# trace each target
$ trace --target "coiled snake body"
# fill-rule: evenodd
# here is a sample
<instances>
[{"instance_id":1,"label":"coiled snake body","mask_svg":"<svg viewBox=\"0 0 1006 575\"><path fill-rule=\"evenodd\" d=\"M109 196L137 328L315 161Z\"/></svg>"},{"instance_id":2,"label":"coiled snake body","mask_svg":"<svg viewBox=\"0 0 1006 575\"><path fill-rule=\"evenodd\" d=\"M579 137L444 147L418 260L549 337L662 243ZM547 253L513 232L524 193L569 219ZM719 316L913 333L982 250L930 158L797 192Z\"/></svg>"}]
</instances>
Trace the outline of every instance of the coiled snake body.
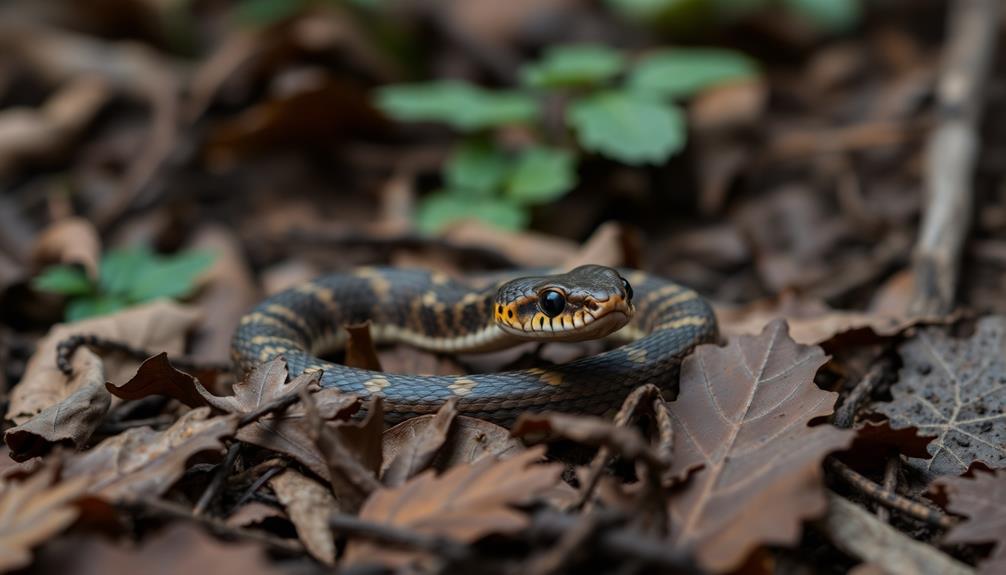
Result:
<instances>
[{"instance_id":1,"label":"coiled snake body","mask_svg":"<svg viewBox=\"0 0 1006 575\"><path fill-rule=\"evenodd\" d=\"M460 412L507 424L524 410L552 410L599 414L616 407L631 389L649 382L667 390L675 385L680 361L695 345L716 339L716 322L709 305L692 290L642 272L583 265L565 274L514 278L515 274L462 282L440 274L417 270L367 268L326 276L268 298L242 319L233 341L232 355L239 372L283 355L292 376L322 370L321 385L364 396L383 394L388 422L436 411L448 398L457 397ZM343 325L371 321L371 333L377 341L399 341L438 352L455 353L500 349L528 339L543 341L575 341L613 334L630 343L600 354L548 368L451 376L403 375L357 369L319 359L318 355L341 345L345 340Z\"/></svg>"}]
</instances>

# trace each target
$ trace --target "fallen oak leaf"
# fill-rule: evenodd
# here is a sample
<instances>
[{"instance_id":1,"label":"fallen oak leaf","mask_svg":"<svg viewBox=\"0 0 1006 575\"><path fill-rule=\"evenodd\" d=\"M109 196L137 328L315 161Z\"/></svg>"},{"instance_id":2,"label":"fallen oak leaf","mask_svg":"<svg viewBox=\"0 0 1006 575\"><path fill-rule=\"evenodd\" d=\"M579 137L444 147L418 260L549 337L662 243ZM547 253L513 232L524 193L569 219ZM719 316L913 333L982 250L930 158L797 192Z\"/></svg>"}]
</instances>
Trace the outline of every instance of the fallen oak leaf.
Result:
<instances>
[{"instance_id":1,"label":"fallen oak leaf","mask_svg":"<svg viewBox=\"0 0 1006 575\"><path fill-rule=\"evenodd\" d=\"M1006 316L989 316L978 321L975 333L970 338L954 339L938 328L923 329L898 348L904 364L899 373L899 381L891 389L893 401L876 405L875 410L889 417L893 428L916 427L922 433L938 435L927 447L932 459L909 458L906 463L925 473L941 475L960 475L978 460L993 469L1006 467L1006 329Z\"/></svg>"},{"instance_id":2,"label":"fallen oak leaf","mask_svg":"<svg viewBox=\"0 0 1006 575\"><path fill-rule=\"evenodd\" d=\"M210 417L210 408L202 407L186 413L168 429L159 432L147 427L134 428L105 440L90 450L68 458L63 469L64 477L86 477L88 492L113 502L128 502L147 497L156 497L167 491L185 472L187 461L194 455L207 451L224 451L222 439L233 436L238 424L237 416Z\"/></svg>"},{"instance_id":3,"label":"fallen oak leaf","mask_svg":"<svg viewBox=\"0 0 1006 575\"><path fill-rule=\"evenodd\" d=\"M390 450L385 449L391 437L395 438L394 455L389 457L389 462L382 466L381 479L384 484L391 487L398 486L428 467L439 450L445 443L450 429L457 414L457 399L451 399L444 403L435 414L409 419L382 434L382 453Z\"/></svg>"},{"instance_id":4,"label":"fallen oak leaf","mask_svg":"<svg viewBox=\"0 0 1006 575\"><path fill-rule=\"evenodd\" d=\"M512 507L527 504L559 482L563 467L557 464L535 464L543 455L545 449L538 447L504 460L484 458L474 463L457 465L438 477L429 470L394 488L381 488L374 491L363 505L359 515L361 520L407 529L423 535L444 537L458 542L469 543L491 533L511 533L530 526L530 518ZM417 557L412 554L375 553L372 545L364 542L351 541L344 557L349 563L376 560L386 564L400 565Z\"/></svg>"},{"instance_id":5,"label":"fallen oak leaf","mask_svg":"<svg viewBox=\"0 0 1006 575\"><path fill-rule=\"evenodd\" d=\"M74 368L74 375L69 385L74 391L60 402L48 407L38 414L20 425L8 429L4 434L4 440L10 449L10 458L20 462L46 454L57 444L66 444L80 449L101 423L111 404L111 397L105 389L105 376L101 359L88 349L83 348L76 351L71 361Z\"/></svg>"},{"instance_id":6,"label":"fallen oak leaf","mask_svg":"<svg viewBox=\"0 0 1006 575\"><path fill-rule=\"evenodd\" d=\"M55 482L59 466L49 464L21 482L0 482L0 573L20 568L31 564L31 549L62 531L76 520L81 511L73 503L85 493L88 484L85 477Z\"/></svg>"},{"instance_id":7,"label":"fallen oak leaf","mask_svg":"<svg viewBox=\"0 0 1006 575\"><path fill-rule=\"evenodd\" d=\"M948 543L961 544L993 544L993 549L988 559L979 563L978 574L983 575L1000 574L1006 572L1006 474L976 472L973 478L961 477L948 477L937 480L936 486L944 490L948 499L947 509L951 512L966 516L966 520L951 529L944 540Z\"/></svg>"},{"instance_id":8,"label":"fallen oak leaf","mask_svg":"<svg viewBox=\"0 0 1006 575\"><path fill-rule=\"evenodd\" d=\"M243 380L233 386L234 396L215 396L194 380L195 391L212 407L224 412L246 417L276 401L288 397L295 400L299 390L313 388L320 377L320 372L306 373L289 382L286 361L280 357L257 367ZM241 441L288 455L306 466L320 477L329 479L329 469L324 457L314 445L306 418L305 407L301 404L295 404L278 413L267 414L240 428L236 437ZM316 390L311 394L322 420L347 419L360 408L360 400L356 396L344 394L333 388Z\"/></svg>"},{"instance_id":9,"label":"fallen oak leaf","mask_svg":"<svg viewBox=\"0 0 1006 575\"><path fill-rule=\"evenodd\" d=\"M819 515L827 508L820 464L828 453L848 446L854 433L827 425L808 427L810 420L830 414L838 394L819 390L813 383L815 373L827 360L819 347L801 346L789 338L785 321L777 320L768 325L759 336L736 336L724 348L704 344L683 361L678 399L669 405L674 433L672 475L689 480L669 502L672 519L670 541L675 548L693 551L700 565L718 573L740 565L749 553L762 544L788 545L797 542L802 520Z\"/></svg>"},{"instance_id":10,"label":"fallen oak leaf","mask_svg":"<svg viewBox=\"0 0 1006 575\"><path fill-rule=\"evenodd\" d=\"M330 566L335 564L335 545L331 529L328 525L328 518L337 508L336 501L330 490L313 480L291 469L288 469L268 480L277 497L286 509L300 539L309 553L324 564Z\"/></svg>"},{"instance_id":11,"label":"fallen oak leaf","mask_svg":"<svg viewBox=\"0 0 1006 575\"><path fill-rule=\"evenodd\" d=\"M385 431L382 437L382 449L385 461L381 476L387 486L395 486L390 469L403 451L410 452L400 464L409 468L406 479L427 468L431 468L442 471L461 464L474 462L488 456L498 459L524 451L525 447L521 441L511 436L510 430L486 420L460 415L454 416L444 435L442 444L432 453L432 459L426 462L425 454L439 438L440 429L444 423L444 418L439 410L437 414L426 414L406 420ZM440 410L448 409L454 402L447 402Z\"/></svg>"}]
</instances>

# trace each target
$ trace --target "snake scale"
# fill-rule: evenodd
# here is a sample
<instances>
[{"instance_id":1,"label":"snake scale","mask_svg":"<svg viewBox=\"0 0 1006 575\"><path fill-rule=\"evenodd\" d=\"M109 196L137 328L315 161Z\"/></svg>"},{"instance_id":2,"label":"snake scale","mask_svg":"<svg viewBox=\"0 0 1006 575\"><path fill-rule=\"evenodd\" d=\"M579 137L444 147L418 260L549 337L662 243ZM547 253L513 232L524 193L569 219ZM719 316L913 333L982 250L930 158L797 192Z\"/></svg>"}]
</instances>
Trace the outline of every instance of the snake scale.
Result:
<instances>
[{"instance_id":1,"label":"snake scale","mask_svg":"<svg viewBox=\"0 0 1006 575\"><path fill-rule=\"evenodd\" d=\"M247 372L259 364L283 355L292 376L322 370L321 385L364 396L379 394L385 398L385 417L389 423L436 411L448 398L457 397L460 412L507 425L521 412L549 410L598 414L614 409L633 388L650 382L664 389L674 389L681 360L695 345L717 339L716 321L708 304L691 289L640 271L590 265L562 274L520 277L520 272L462 281L436 272L388 268L366 268L325 276L274 295L264 301L242 319L233 339L232 354L237 370ZM370 321L372 335L376 341L399 341L436 352L455 353L496 350L525 340L576 341L610 335L629 343L599 354L552 367L465 375L403 375L352 368L320 359L319 355L335 350L345 343L345 325Z\"/></svg>"}]
</instances>

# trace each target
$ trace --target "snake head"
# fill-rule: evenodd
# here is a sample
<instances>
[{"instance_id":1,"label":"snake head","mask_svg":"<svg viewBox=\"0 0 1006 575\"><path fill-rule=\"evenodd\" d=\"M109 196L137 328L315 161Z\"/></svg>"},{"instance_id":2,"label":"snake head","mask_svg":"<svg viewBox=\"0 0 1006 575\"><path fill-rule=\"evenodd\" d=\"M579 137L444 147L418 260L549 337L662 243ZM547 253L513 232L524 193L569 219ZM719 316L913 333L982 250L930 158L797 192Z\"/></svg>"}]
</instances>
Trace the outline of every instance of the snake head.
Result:
<instances>
[{"instance_id":1,"label":"snake head","mask_svg":"<svg viewBox=\"0 0 1006 575\"><path fill-rule=\"evenodd\" d=\"M494 320L503 331L523 339L542 341L582 341L604 337L625 326L630 320L634 311L632 300L633 291L627 280L614 269L597 265L583 265L563 274L519 278L503 284L497 292L494 304Z\"/></svg>"}]
</instances>

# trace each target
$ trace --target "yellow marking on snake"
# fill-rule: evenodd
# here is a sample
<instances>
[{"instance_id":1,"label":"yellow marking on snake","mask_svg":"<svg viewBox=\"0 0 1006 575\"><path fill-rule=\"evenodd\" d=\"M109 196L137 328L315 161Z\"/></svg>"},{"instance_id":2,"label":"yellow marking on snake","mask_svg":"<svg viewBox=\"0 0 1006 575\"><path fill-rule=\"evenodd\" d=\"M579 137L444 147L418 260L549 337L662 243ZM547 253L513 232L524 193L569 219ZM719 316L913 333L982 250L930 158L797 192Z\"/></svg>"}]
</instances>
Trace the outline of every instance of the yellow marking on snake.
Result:
<instances>
[{"instance_id":1,"label":"yellow marking on snake","mask_svg":"<svg viewBox=\"0 0 1006 575\"><path fill-rule=\"evenodd\" d=\"M654 317L658 317L664 313L668 309L683 302L692 300L698 297L697 293L691 290L687 290L658 303L658 306L652 313Z\"/></svg>"},{"instance_id":2,"label":"yellow marking on snake","mask_svg":"<svg viewBox=\"0 0 1006 575\"><path fill-rule=\"evenodd\" d=\"M335 300L334 291L329 288L317 285L316 283L310 282L296 288L298 292L307 294L314 297L323 304L327 311L334 315L338 311L338 306Z\"/></svg>"},{"instance_id":3,"label":"yellow marking on snake","mask_svg":"<svg viewBox=\"0 0 1006 575\"><path fill-rule=\"evenodd\" d=\"M310 333L311 331L310 327L304 319L304 318L294 312L288 308L277 304L270 304L264 310L269 313L283 318L302 329L304 333Z\"/></svg>"},{"instance_id":4,"label":"yellow marking on snake","mask_svg":"<svg viewBox=\"0 0 1006 575\"><path fill-rule=\"evenodd\" d=\"M551 386L557 386L561 385L563 378L560 373L549 371L539 368L530 368L528 371L539 378L541 382Z\"/></svg>"},{"instance_id":5,"label":"yellow marking on snake","mask_svg":"<svg viewBox=\"0 0 1006 575\"><path fill-rule=\"evenodd\" d=\"M286 345L288 347L294 347L299 345L298 342L290 338L279 336L256 336L251 338L250 342L256 345L270 343L277 343Z\"/></svg>"},{"instance_id":6,"label":"yellow marking on snake","mask_svg":"<svg viewBox=\"0 0 1006 575\"><path fill-rule=\"evenodd\" d=\"M707 319L699 316L690 316L673 320L657 325L654 329L654 331L661 330L671 330L686 326L701 326L707 324Z\"/></svg>"},{"instance_id":7,"label":"yellow marking on snake","mask_svg":"<svg viewBox=\"0 0 1006 575\"><path fill-rule=\"evenodd\" d=\"M430 277L431 282L435 285L439 286L448 283L450 279L449 276L441 272L433 272Z\"/></svg>"},{"instance_id":8,"label":"yellow marking on snake","mask_svg":"<svg viewBox=\"0 0 1006 575\"><path fill-rule=\"evenodd\" d=\"M647 351L644 349L630 349L627 354L629 359L633 362L639 364L646 364Z\"/></svg>"},{"instance_id":9,"label":"yellow marking on snake","mask_svg":"<svg viewBox=\"0 0 1006 575\"><path fill-rule=\"evenodd\" d=\"M684 289L676 285L672 284L670 285L666 285L654 291L646 296L646 297L640 305L647 306L655 302L678 292Z\"/></svg>"},{"instance_id":10,"label":"yellow marking on snake","mask_svg":"<svg viewBox=\"0 0 1006 575\"><path fill-rule=\"evenodd\" d=\"M376 269L371 267L358 268L354 273L355 276L370 280L370 285L378 300L382 301L386 299L391 289L391 285L388 279Z\"/></svg>"},{"instance_id":11,"label":"yellow marking on snake","mask_svg":"<svg viewBox=\"0 0 1006 575\"><path fill-rule=\"evenodd\" d=\"M363 384L367 391L373 394L379 393L391 384L388 379L381 377L377 377L366 381Z\"/></svg>"},{"instance_id":12,"label":"yellow marking on snake","mask_svg":"<svg viewBox=\"0 0 1006 575\"><path fill-rule=\"evenodd\" d=\"M267 325L281 329L287 332L293 332L293 329L287 324L273 317L260 312L254 312L244 316L241 320L241 325L246 325L251 323Z\"/></svg>"},{"instance_id":13,"label":"yellow marking on snake","mask_svg":"<svg viewBox=\"0 0 1006 575\"><path fill-rule=\"evenodd\" d=\"M455 394L462 397L471 393L477 384L477 382L467 378L458 378L447 387Z\"/></svg>"}]
</instances>

